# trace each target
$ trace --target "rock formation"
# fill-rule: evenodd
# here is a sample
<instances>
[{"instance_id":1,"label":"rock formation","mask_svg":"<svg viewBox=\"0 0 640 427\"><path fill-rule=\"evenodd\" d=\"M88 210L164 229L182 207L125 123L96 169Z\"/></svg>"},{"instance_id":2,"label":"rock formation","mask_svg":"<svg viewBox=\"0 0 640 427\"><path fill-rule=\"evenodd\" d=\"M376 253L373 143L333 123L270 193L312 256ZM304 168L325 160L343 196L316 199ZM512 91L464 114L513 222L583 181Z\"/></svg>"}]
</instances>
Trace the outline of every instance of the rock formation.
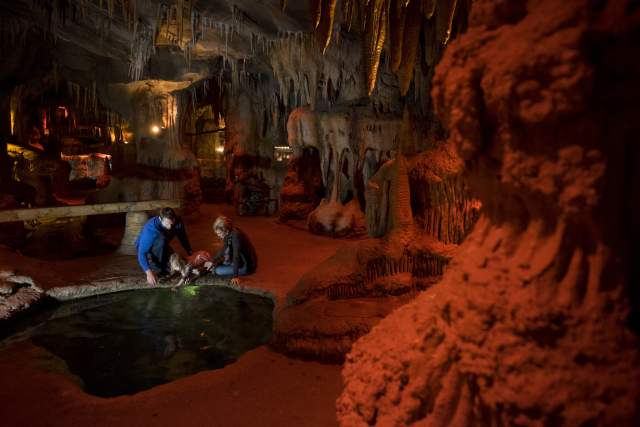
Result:
<instances>
[{"instance_id":1,"label":"rock formation","mask_svg":"<svg viewBox=\"0 0 640 427\"><path fill-rule=\"evenodd\" d=\"M474 1L468 32L451 43L436 71L433 94L436 110L468 169L467 181L482 202L482 216L458 250L439 282L387 317L353 346L343 371L345 389L336 406L341 426L378 425L491 425L633 425L639 419L640 373L637 335L629 329L629 314L639 307L634 306L628 248L634 222L624 212L629 206L627 189L638 189L629 168L638 158L627 137L638 133L637 124L627 119L638 109L631 101L638 91L625 83L638 78L637 59L631 59L633 35L638 33L638 9L630 2L604 2L539 0L526 2Z\"/></svg>"},{"instance_id":2,"label":"rock formation","mask_svg":"<svg viewBox=\"0 0 640 427\"><path fill-rule=\"evenodd\" d=\"M365 184L363 177L365 166L365 154L381 157L382 153L396 151L399 138L400 121L393 116L374 117L366 109L357 109L341 112L323 112L313 111L309 108L298 108L291 113L288 122L288 141L294 152L293 165L302 159L302 153L309 148L316 150L319 154L320 168L323 185L326 190L325 196L308 216L308 225L310 230L319 234L326 234L337 237L364 232L364 217L360 200L364 200ZM285 191L296 195L296 186L302 185L295 170ZM286 193L283 202L283 210L293 210L295 206L288 207L288 200L296 203L294 198L288 199Z\"/></svg>"},{"instance_id":3,"label":"rock formation","mask_svg":"<svg viewBox=\"0 0 640 427\"><path fill-rule=\"evenodd\" d=\"M194 154L179 142L183 131L179 118L184 114L185 104L181 91L191 83L162 81L138 81L133 83L112 85L103 96L103 100L115 110L120 112L131 124L130 130L134 138L130 145L116 146L114 153L114 176L108 186L96 195L95 200L102 203L118 201L129 201L163 199L184 199L184 211L188 213L197 210L201 199L197 169L197 164Z\"/></svg>"},{"instance_id":4,"label":"rock formation","mask_svg":"<svg viewBox=\"0 0 640 427\"><path fill-rule=\"evenodd\" d=\"M33 279L27 276L16 275L14 271L6 270L0 270L0 322L14 317L19 313L27 309L32 305L41 300L44 296L44 291L34 283Z\"/></svg>"},{"instance_id":5,"label":"rock formation","mask_svg":"<svg viewBox=\"0 0 640 427\"><path fill-rule=\"evenodd\" d=\"M452 187L452 183L459 182L463 164L456 152L437 142L432 149L407 159L403 153L409 153L414 145L413 126L408 112L397 135L403 137L396 159L387 161L368 182L366 193L366 228L372 238L347 244L334 255L303 276L288 297L287 306L277 314L273 347L291 355L340 362L355 340L366 333L379 321L393 310L415 297L417 292L428 288L440 279L447 264L476 218L477 206L462 184ZM422 204L414 203L417 208L412 208L412 199L423 198ZM435 218L430 223L423 218ZM428 224L437 223L437 227Z\"/></svg>"}]
</instances>

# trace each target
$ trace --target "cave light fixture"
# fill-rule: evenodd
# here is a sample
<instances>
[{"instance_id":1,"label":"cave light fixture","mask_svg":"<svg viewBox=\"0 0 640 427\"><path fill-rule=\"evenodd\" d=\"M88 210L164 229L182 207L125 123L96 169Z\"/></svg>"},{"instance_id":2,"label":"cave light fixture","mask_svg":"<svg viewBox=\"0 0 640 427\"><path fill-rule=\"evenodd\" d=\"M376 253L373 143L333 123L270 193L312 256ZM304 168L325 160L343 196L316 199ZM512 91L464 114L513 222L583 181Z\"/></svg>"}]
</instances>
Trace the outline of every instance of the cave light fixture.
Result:
<instances>
[{"instance_id":1,"label":"cave light fixture","mask_svg":"<svg viewBox=\"0 0 640 427\"><path fill-rule=\"evenodd\" d=\"M124 130L122 130L122 142L125 144L129 144L130 141L133 140L134 135L132 134L134 133Z\"/></svg>"},{"instance_id":2,"label":"cave light fixture","mask_svg":"<svg viewBox=\"0 0 640 427\"><path fill-rule=\"evenodd\" d=\"M160 126L156 124L153 124L150 129L152 134L156 135L160 134L161 131L165 129L165 128Z\"/></svg>"},{"instance_id":3,"label":"cave light fixture","mask_svg":"<svg viewBox=\"0 0 640 427\"><path fill-rule=\"evenodd\" d=\"M274 146L274 157L277 162L283 162L289 160L293 152L293 151L292 147L288 146Z\"/></svg>"}]
</instances>

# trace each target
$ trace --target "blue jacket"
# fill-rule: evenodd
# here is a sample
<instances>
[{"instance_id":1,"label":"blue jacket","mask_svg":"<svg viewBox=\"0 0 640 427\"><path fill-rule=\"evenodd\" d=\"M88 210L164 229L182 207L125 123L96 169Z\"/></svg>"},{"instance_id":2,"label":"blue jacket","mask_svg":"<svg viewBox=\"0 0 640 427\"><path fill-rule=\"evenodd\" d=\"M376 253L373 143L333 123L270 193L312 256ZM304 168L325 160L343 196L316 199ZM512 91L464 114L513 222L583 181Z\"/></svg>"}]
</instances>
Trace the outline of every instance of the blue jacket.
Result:
<instances>
[{"instance_id":1,"label":"blue jacket","mask_svg":"<svg viewBox=\"0 0 640 427\"><path fill-rule=\"evenodd\" d=\"M186 252L190 255L192 251L185 229L184 225L178 218L170 231L163 227L159 216L155 216L147 221L143 227L141 232L135 243L137 248L137 256L139 264L145 273L150 267L147 259L147 255L156 241L160 239L164 240L164 245L168 245L173 238L177 236Z\"/></svg>"}]
</instances>

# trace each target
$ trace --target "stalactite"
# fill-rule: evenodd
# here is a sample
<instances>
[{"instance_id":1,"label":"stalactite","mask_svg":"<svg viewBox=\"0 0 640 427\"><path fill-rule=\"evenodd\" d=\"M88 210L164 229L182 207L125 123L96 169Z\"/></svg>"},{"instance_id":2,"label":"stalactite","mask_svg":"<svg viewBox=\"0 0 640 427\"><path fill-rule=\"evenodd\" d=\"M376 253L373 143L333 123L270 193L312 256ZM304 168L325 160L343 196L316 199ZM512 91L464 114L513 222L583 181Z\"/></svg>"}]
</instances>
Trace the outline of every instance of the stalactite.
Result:
<instances>
[{"instance_id":1,"label":"stalactite","mask_svg":"<svg viewBox=\"0 0 640 427\"><path fill-rule=\"evenodd\" d=\"M446 45L451 35L451 30L457 4L457 0L438 0L438 4L435 16L435 21L437 42Z\"/></svg>"},{"instance_id":2,"label":"stalactite","mask_svg":"<svg viewBox=\"0 0 640 427\"><path fill-rule=\"evenodd\" d=\"M324 54L329 45L332 38L333 32L333 27L335 15L335 11L337 0L322 0L323 8L321 15L321 19L320 24L318 28L320 37L320 41L322 48L322 53Z\"/></svg>"},{"instance_id":3,"label":"stalactite","mask_svg":"<svg viewBox=\"0 0 640 427\"><path fill-rule=\"evenodd\" d=\"M448 263L448 259L434 254L422 252L413 253L406 251L398 258L394 258L387 255L372 259L366 262L364 273L366 283L369 288L370 284L386 277L404 273L410 273L413 279L419 279L423 281L427 279L434 281L443 274L444 269ZM352 289L355 286L351 284Z\"/></svg>"},{"instance_id":4,"label":"stalactite","mask_svg":"<svg viewBox=\"0 0 640 427\"><path fill-rule=\"evenodd\" d=\"M322 15L322 6L323 0L311 0L311 9L313 13L313 18L314 28L316 28L317 29L320 23Z\"/></svg>"},{"instance_id":5,"label":"stalactite","mask_svg":"<svg viewBox=\"0 0 640 427\"><path fill-rule=\"evenodd\" d=\"M479 210L479 202L471 197L466 190L462 178L457 176L444 179L440 182L425 182L420 179L412 178L411 191L415 204L413 208L417 210L416 221L426 234L446 244L459 244L476 221Z\"/></svg>"},{"instance_id":6,"label":"stalactite","mask_svg":"<svg viewBox=\"0 0 640 427\"><path fill-rule=\"evenodd\" d=\"M420 11L421 5L419 1L415 0L409 4L407 11L407 17L406 22L403 28L403 34L400 36L403 38L402 47L401 62L397 70L400 83L400 91L403 96L407 93L410 83L413 77L413 73L415 64L420 32L422 25L422 17Z\"/></svg>"},{"instance_id":7,"label":"stalactite","mask_svg":"<svg viewBox=\"0 0 640 427\"><path fill-rule=\"evenodd\" d=\"M136 21L134 24L134 33L135 35L131 42L130 53L129 77L133 80L139 80L142 76L146 64L155 51L155 44L154 42L155 30L141 22Z\"/></svg>"},{"instance_id":8,"label":"stalactite","mask_svg":"<svg viewBox=\"0 0 640 427\"><path fill-rule=\"evenodd\" d=\"M405 95L414 76L421 31L424 27L424 42L421 49L425 64L430 67L435 64L443 47L449 41L458 9L464 14L468 13L467 2L457 8L459 0L343 0L343 20L349 32L357 16L359 21L363 40L362 61L365 72L367 93L371 96L375 89L382 50L388 38L389 69L397 74L400 81L401 94ZM324 53L332 38L333 14L335 11L335 0L311 0L312 16ZM463 20L457 20L456 29L460 30Z\"/></svg>"},{"instance_id":9,"label":"stalactite","mask_svg":"<svg viewBox=\"0 0 640 427\"><path fill-rule=\"evenodd\" d=\"M388 0L370 0L363 43L364 53L364 64L366 69L367 83L367 92L370 96L376 85L378 71L381 53L387 36L388 24L388 14L389 4Z\"/></svg>"},{"instance_id":10,"label":"stalactite","mask_svg":"<svg viewBox=\"0 0 640 427\"><path fill-rule=\"evenodd\" d=\"M394 73L398 71L402 60L405 25L407 10L402 6L402 2L400 0L396 0L396 4L390 8L390 14L389 18L390 22L389 46L390 68Z\"/></svg>"},{"instance_id":11,"label":"stalactite","mask_svg":"<svg viewBox=\"0 0 640 427\"><path fill-rule=\"evenodd\" d=\"M327 297L331 300L358 298L367 295L367 290L363 284L355 286L350 283L346 284L335 284L330 287L327 291Z\"/></svg>"},{"instance_id":12,"label":"stalactite","mask_svg":"<svg viewBox=\"0 0 640 427\"><path fill-rule=\"evenodd\" d=\"M439 0L422 0L422 6L423 14L425 19L430 19L433 15L435 11L437 2Z\"/></svg>"},{"instance_id":13,"label":"stalactite","mask_svg":"<svg viewBox=\"0 0 640 427\"><path fill-rule=\"evenodd\" d=\"M344 20L347 26L347 31L351 31L354 21L356 21L358 16L358 0L343 0L342 5L343 3L343 12Z\"/></svg>"}]
</instances>

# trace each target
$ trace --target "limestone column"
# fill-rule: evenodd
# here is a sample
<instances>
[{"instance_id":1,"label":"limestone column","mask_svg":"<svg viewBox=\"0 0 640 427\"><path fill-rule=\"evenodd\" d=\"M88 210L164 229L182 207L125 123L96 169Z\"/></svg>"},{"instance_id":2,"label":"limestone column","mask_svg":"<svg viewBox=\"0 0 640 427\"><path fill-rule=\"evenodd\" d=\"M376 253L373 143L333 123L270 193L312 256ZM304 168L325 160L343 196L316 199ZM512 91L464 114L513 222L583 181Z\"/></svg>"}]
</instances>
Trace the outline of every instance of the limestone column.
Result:
<instances>
[{"instance_id":1,"label":"limestone column","mask_svg":"<svg viewBox=\"0 0 640 427\"><path fill-rule=\"evenodd\" d=\"M127 212L126 217L126 222L124 235L122 239L121 244L118 250L118 253L128 255L135 255L137 251L135 246L135 242L141 231L149 216L146 212L142 211L143 212Z\"/></svg>"}]
</instances>

